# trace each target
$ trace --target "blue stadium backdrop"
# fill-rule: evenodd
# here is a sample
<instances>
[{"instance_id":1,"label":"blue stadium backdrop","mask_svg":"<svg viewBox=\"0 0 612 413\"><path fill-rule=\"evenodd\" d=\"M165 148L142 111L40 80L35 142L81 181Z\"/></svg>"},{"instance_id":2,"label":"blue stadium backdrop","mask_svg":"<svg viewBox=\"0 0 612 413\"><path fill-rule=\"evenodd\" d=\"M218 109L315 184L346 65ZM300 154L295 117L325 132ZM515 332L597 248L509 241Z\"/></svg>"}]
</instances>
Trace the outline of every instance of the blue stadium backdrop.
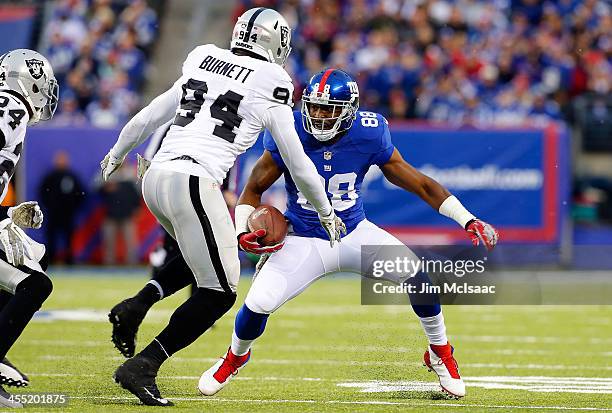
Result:
<instances>
[{"instance_id":1,"label":"blue stadium backdrop","mask_svg":"<svg viewBox=\"0 0 612 413\"><path fill-rule=\"evenodd\" d=\"M533 129L489 130L436 128L404 123L391 123L393 142L408 162L439 181L460 198L470 210L498 227L505 242L559 243L561 238L562 220L568 215L569 179L569 144L567 132L563 126L553 125L541 130ZM73 169L78 173L90 192L83 212L78 218L78 230L72 246L78 260L89 262L100 262L101 241L99 226L105 214L95 190L99 184L98 163L116 139L118 131L91 129L49 129L41 127L30 129L24 156L25 190L27 199L36 199L41 178L51 167L54 152L65 149L71 156ZM364 183L364 201L368 218L410 243L445 243L466 242L465 234L456 224L442 217L415 196L393 186L386 181L378 168L372 168ZM145 207L138 216L142 258L155 246L160 231ZM242 187L254 163L263 150L260 139L256 145L239 158L238 187ZM267 198L267 202L282 207L284 198L282 184L277 184ZM35 231L31 234L38 240L45 241L41 231Z\"/></svg>"}]
</instances>

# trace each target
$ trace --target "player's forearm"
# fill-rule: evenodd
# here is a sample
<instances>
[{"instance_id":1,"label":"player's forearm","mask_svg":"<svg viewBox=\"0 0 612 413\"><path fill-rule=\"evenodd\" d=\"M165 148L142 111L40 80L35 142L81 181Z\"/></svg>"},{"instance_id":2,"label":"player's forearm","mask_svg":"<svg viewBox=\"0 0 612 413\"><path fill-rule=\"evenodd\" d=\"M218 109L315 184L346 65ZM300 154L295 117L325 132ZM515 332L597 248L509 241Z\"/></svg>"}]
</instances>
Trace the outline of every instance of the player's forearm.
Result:
<instances>
[{"instance_id":1,"label":"player's forearm","mask_svg":"<svg viewBox=\"0 0 612 413\"><path fill-rule=\"evenodd\" d=\"M249 205L255 208L261 205L262 194L253 191L248 189L246 186L245 189L241 194L238 200L237 205Z\"/></svg>"},{"instance_id":2,"label":"player's forearm","mask_svg":"<svg viewBox=\"0 0 612 413\"><path fill-rule=\"evenodd\" d=\"M270 110L271 132L281 155L298 189L314 207L320 215L327 216L331 214L332 209L323 186L321 182L315 166L305 153L295 130L293 118L291 111L287 106L280 106Z\"/></svg>"},{"instance_id":3,"label":"player's forearm","mask_svg":"<svg viewBox=\"0 0 612 413\"><path fill-rule=\"evenodd\" d=\"M433 179L421 173L402 160L401 161L391 162L381 168L386 178L393 184L399 187L415 194L421 198L433 208L438 210L441 204L451 195L449 191Z\"/></svg>"},{"instance_id":4,"label":"player's forearm","mask_svg":"<svg viewBox=\"0 0 612 413\"><path fill-rule=\"evenodd\" d=\"M446 189L446 188L433 179L423 174L406 162L403 159L396 149L389 162L381 167L382 172L389 181L395 185L417 195L441 214L454 220L465 228L466 224L475 217Z\"/></svg>"},{"instance_id":5,"label":"player's forearm","mask_svg":"<svg viewBox=\"0 0 612 413\"><path fill-rule=\"evenodd\" d=\"M420 187L418 194L421 198L441 214L456 221L460 225L464 228L469 221L476 218L460 203L461 202L444 187L436 181L424 175L425 178Z\"/></svg>"},{"instance_id":6,"label":"player's forearm","mask_svg":"<svg viewBox=\"0 0 612 413\"><path fill-rule=\"evenodd\" d=\"M476 218L460 203L460 201L445 188L433 179L427 177L427 181L422 185L418 195L426 202L441 214L456 221L460 225L464 228L469 221Z\"/></svg>"},{"instance_id":7,"label":"player's forearm","mask_svg":"<svg viewBox=\"0 0 612 413\"><path fill-rule=\"evenodd\" d=\"M238 204L245 204L253 206L255 208L260 205L262 196L279 178L282 174L282 172L273 159L269 151L266 150L258 160L254 166L247 182L238 200Z\"/></svg>"},{"instance_id":8,"label":"player's forearm","mask_svg":"<svg viewBox=\"0 0 612 413\"><path fill-rule=\"evenodd\" d=\"M174 116L178 103L178 96L175 85L173 87L156 98L151 103L136 114L123 128L117 141L111 150L111 154L118 159L122 159L133 149L140 144L154 131L168 121Z\"/></svg>"},{"instance_id":9,"label":"player's forearm","mask_svg":"<svg viewBox=\"0 0 612 413\"><path fill-rule=\"evenodd\" d=\"M244 233L249 231L247 222L250 215L261 203L262 194L270 185L262 189L259 181L261 173L261 168L258 168L259 161L254 168L252 173L239 198L234 213L235 217L236 235L239 236Z\"/></svg>"},{"instance_id":10,"label":"player's forearm","mask_svg":"<svg viewBox=\"0 0 612 413\"><path fill-rule=\"evenodd\" d=\"M438 210L444 201L451 195L449 191L444 187L434 180L430 178L425 176L423 180L420 185L415 192L416 194L433 208Z\"/></svg>"}]
</instances>

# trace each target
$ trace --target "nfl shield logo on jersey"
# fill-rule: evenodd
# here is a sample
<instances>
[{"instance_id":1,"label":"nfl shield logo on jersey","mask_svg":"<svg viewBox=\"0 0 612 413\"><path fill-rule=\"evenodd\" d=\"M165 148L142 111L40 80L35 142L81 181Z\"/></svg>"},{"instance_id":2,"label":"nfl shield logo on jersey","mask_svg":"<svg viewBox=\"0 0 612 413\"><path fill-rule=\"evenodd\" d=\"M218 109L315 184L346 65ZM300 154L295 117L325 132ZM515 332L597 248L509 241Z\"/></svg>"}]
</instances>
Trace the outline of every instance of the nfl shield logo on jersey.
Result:
<instances>
[{"instance_id":1,"label":"nfl shield logo on jersey","mask_svg":"<svg viewBox=\"0 0 612 413\"><path fill-rule=\"evenodd\" d=\"M325 161L326 160L331 160L332 156L332 152L330 151L325 151L323 155Z\"/></svg>"},{"instance_id":2,"label":"nfl shield logo on jersey","mask_svg":"<svg viewBox=\"0 0 612 413\"><path fill-rule=\"evenodd\" d=\"M43 72L42 68L44 64L42 61L35 59L30 59L25 61L29 69L29 71L33 78L37 80L41 78L43 76Z\"/></svg>"}]
</instances>

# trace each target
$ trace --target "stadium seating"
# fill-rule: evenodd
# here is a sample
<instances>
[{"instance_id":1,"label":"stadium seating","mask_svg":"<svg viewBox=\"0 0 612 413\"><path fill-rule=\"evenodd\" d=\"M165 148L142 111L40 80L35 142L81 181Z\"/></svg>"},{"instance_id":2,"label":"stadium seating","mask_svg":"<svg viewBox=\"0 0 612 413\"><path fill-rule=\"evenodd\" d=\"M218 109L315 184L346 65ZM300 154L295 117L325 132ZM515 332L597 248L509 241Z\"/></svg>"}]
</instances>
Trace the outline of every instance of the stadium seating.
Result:
<instances>
[{"instance_id":1,"label":"stadium seating","mask_svg":"<svg viewBox=\"0 0 612 413\"><path fill-rule=\"evenodd\" d=\"M327 66L344 68L359 76L364 106L393 118L421 118L453 124L471 123L477 126L517 126L529 121L538 125L548 120L565 118L573 98L586 93L605 95L611 91L612 7L606 1L549 0L545 1L523 0L384 0L321 0L303 1L243 0L235 10L234 17L247 8L258 6L274 7L290 19L289 23L296 28L293 39L294 51L289 69L296 80L298 93L311 74Z\"/></svg>"},{"instance_id":2,"label":"stadium seating","mask_svg":"<svg viewBox=\"0 0 612 413\"><path fill-rule=\"evenodd\" d=\"M144 81L148 57L157 34L157 16L144 0L123 1L111 0L63 0L50 2L49 18L42 33L41 49L53 65L61 90L59 114L54 121L56 125L67 126L80 125L89 122L98 127L115 127L123 124L140 105L139 93Z\"/></svg>"}]
</instances>

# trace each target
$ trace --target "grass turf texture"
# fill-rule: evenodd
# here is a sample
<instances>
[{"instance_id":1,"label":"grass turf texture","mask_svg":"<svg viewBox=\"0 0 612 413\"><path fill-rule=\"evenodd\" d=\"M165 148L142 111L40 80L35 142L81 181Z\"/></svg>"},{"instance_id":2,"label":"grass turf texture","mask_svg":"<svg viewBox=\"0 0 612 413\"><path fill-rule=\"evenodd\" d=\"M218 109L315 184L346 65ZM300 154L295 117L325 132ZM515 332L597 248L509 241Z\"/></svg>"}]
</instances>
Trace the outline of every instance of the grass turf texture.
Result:
<instances>
[{"instance_id":1,"label":"grass turf texture","mask_svg":"<svg viewBox=\"0 0 612 413\"><path fill-rule=\"evenodd\" d=\"M468 386L468 395L460 401L441 400L432 391L406 391L401 388L386 392L362 392L360 388L339 383L368 382L372 380L437 383L437 377L420 365L426 341L417 318L407 306L360 306L358 278L338 277L320 280L270 318L266 332L254 347L251 361L228 387L212 398L199 397L196 388L198 376L224 353L229 345L234 317L250 285L250 279L242 279L237 303L230 312L192 346L180 352L162 367L158 381L162 395L176 402L176 411L239 412L310 412L333 411L349 412L522 411L531 405L530 411L553 411L591 408L605 410L612 408L612 393L535 392L518 389L491 389ZM601 306L568 307L556 306L505 306L491 307L445 307L448 330L463 377L505 376L588 377L610 378L612 374L612 308ZM118 301L135 293L147 279L143 276L109 276L102 272L98 275L58 276L54 278L55 290L43 310L98 310L101 321L33 321L9 355L12 361L30 375L31 386L13 393L65 393L71 398L68 406L54 409L30 406L27 411L122 412L152 411L113 382L112 373L123 359L110 343L110 325L105 319L106 312ZM137 352L163 328L175 307L186 298L186 293L181 292L156 305L146 318L139 335Z\"/></svg>"}]
</instances>

